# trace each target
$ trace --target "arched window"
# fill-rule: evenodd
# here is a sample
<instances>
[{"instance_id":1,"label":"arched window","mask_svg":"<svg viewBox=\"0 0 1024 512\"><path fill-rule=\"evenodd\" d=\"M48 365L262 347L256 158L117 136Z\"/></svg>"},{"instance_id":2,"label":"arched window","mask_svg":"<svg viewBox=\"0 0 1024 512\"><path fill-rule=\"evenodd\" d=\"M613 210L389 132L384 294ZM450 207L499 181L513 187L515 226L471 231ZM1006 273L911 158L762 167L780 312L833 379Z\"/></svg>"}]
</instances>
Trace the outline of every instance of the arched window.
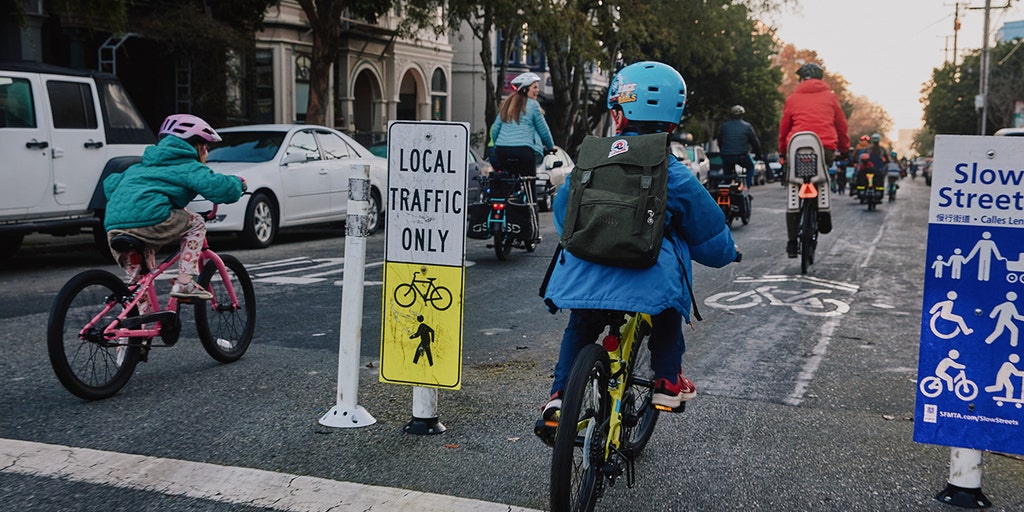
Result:
<instances>
[{"instance_id":1,"label":"arched window","mask_svg":"<svg viewBox=\"0 0 1024 512\"><path fill-rule=\"evenodd\" d=\"M444 72L441 68L437 68L433 73L431 80L431 93L432 97L431 114L432 120L446 120L447 114L447 99L448 93L446 76Z\"/></svg>"}]
</instances>

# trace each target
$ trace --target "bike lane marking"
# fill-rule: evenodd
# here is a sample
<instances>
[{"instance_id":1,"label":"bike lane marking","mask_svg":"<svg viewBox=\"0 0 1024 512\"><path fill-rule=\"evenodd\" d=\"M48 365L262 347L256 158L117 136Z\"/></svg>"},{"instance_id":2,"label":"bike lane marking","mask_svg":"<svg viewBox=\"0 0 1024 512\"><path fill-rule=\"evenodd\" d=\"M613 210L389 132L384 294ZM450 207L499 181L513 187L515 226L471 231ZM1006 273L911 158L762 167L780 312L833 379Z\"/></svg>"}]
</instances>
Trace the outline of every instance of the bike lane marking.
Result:
<instances>
[{"instance_id":1,"label":"bike lane marking","mask_svg":"<svg viewBox=\"0 0 1024 512\"><path fill-rule=\"evenodd\" d=\"M839 321L837 317L831 317L823 322L819 331L819 340L812 351L812 356L807 359L800 373L797 377L797 381L793 391L783 402L788 405L795 406L800 405L804 399L808 386L813 379L826 353L836 328L838 327Z\"/></svg>"},{"instance_id":2,"label":"bike lane marking","mask_svg":"<svg viewBox=\"0 0 1024 512\"><path fill-rule=\"evenodd\" d=\"M874 253L884 233L885 223L883 222L879 227L878 232L875 238L869 243L869 247L867 252L864 257L864 259L860 266L863 268L868 268Z\"/></svg>"},{"instance_id":3,"label":"bike lane marking","mask_svg":"<svg viewBox=\"0 0 1024 512\"><path fill-rule=\"evenodd\" d=\"M0 472L108 486L126 489L290 512L363 512L369 510L384 512L448 512L454 510L469 512L541 512L526 508L458 497L261 470L115 452L0 438Z\"/></svg>"}]
</instances>

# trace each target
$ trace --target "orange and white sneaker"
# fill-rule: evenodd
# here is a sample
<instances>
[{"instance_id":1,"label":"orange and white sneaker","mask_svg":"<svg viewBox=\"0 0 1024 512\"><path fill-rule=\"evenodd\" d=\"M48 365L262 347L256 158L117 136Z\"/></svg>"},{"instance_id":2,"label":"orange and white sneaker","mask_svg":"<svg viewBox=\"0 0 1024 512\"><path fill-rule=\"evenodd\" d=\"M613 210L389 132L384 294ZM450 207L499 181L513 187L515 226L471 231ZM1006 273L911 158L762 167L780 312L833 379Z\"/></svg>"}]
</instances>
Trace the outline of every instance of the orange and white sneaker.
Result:
<instances>
[{"instance_id":1,"label":"orange and white sneaker","mask_svg":"<svg viewBox=\"0 0 1024 512\"><path fill-rule=\"evenodd\" d=\"M554 392L546 404L542 408L542 417L536 422L534 432L546 445L553 447L560 414L560 410L562 403L562 391Z\"/></svg>"},{"instance_id":2,"label":"orange and white sneaker","mask_svg":"<svg viewBox=\"0 0 1024 512\"><path fill-rule=\"evenodd\" d=\"M689 379L683 376L681 370L676 378L676 382L671 382L667 379L661 378L655 380L655 387L652 402L657 410L669 412L683 412L685 409L685 402L694 398L697 394L694 383Z\"/></svg>"},{"instance_id":3,"label":"orange and white sneaker","mask_svg":"<svg viewBox=\"0 0 1024 512\"><path fill-rule=\"evenodd\" d=\"M188 301L193 300L209 300L213 298L213 295L194 282L190 282L184 284L178 283L174 284L170 292L170 296Z\"/></svg>"}]
</instances>

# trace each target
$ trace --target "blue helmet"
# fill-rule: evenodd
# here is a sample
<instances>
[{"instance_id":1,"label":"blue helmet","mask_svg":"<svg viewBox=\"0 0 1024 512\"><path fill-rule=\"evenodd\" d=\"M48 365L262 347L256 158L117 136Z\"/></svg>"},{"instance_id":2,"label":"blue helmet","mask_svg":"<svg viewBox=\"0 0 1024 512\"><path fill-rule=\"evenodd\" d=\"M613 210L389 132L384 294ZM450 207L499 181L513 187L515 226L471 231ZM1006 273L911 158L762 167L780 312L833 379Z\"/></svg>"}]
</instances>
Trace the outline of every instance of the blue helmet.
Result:
<instances>
[{"instance_id":1,"label":"blue helmet","mask_svg":"<svg viewBox=\"0 0 1024 512\"><path fill-rule=\"evenodd\" d=\"M678 124L683 115L686 99L686 86L681 74L668 64L652 61L643 61L626 66L615 75L609 87L607 105L610 110L617 104L621 107L627 119L631 121L645 121Z\"/></svg>"}]
</instances>

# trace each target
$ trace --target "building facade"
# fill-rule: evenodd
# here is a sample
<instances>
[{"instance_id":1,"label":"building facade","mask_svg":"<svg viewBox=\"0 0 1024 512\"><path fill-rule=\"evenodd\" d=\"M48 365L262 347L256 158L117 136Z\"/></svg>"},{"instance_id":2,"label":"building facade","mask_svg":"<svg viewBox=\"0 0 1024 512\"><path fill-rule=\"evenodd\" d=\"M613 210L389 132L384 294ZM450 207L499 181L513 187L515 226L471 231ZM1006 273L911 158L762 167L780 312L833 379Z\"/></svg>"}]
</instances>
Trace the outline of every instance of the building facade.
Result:
<instances>
[{"instance_id":1,"label":"building facade","mask_svg":"<svg viewBox=\"0 0 1024 512\"><path fill-rule=\"evenodd\" d=\"M397 32L401 18L401 7L374 22L343 17L340 55L332 70L328 117L335 127L350 134L360 142L368 146L385 140L388 121L393 120L451 120L453 49L446 35L435 35L432 31L422 30L412 37L399 37ZM251 79L256 79L259 122L304 122L308 97L312 41L305 15L295 0L286 0L266 14L263 31L256 34L256 70Z\"/></svg>"}]
</instances>

